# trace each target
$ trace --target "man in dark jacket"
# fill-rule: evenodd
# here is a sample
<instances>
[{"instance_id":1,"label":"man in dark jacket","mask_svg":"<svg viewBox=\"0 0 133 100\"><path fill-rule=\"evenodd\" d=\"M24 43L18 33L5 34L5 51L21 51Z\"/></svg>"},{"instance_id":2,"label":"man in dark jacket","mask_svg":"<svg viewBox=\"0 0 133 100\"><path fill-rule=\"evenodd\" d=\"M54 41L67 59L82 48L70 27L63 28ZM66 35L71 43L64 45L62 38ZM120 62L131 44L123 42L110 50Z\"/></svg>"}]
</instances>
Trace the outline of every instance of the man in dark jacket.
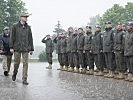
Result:
<instances>
[{"instance_id":1,"label":"man in dark jacket","mask_svg":"<svg viewBox=\"0 0 133 100\"><path fill-rule=\"evenodd\" d=\"M90 26L86 26L86 35L84 40L84 44L85 58L85 62L88 67L89 65L89 70L86 70L86 74L91 75L93 75L94 71L94 56L92 50L92 45L93 47L92 43L93 35L91 31L91 27Z\"/></svg>"},{"instance_id":2,"label":"man in dark jacket","mask_svg":"<svg viewBox=\"0 0 133 100\"><path fill-rule=\"evenodd\" d=\"M112 29L112 22L109 21L105 23L105 31L103 35L103 51L105 56L106 64L107 67L109 71L109 73L103 76L110 78L113 78L114 77L115 65L115 60L113 48L114 44L114 33Z\"/></svg>"},{"instance_id":3,"label":"man in dark jacket","mask_svg":"<svg viewBox=\"0 0 133 100\"><path fill-rule=\"evenodd\" d=\"M23 61L23 73L22 77L23 83L24 85L28 85L27 79L28 75L28 57L30 52L31 56L33 51L34 51L33 42L32 34L30 26L27 23L27 17L29 17L29 15L25 13L24 13L20 15L20 21L17 23L13 25L10 38L10 52L13 53L14 53L14 69L12 79L14 82L16 79L16 77L18 70L19 67L21 56L22 53Z\"/></svg>"},{"instance_id":4,"label":"man in dark jacket","mask_svg":"<svg viewBox=\"0 0 133 100\"><path fill-rule=\"evenodd\" d=\"M99 71L95 74L98 76L103 76L104 75L103 71L106 65L106 64L103 52L103 34L101 32L101 28L98 24L96 27L95 25L95 34L93 36L93 44L92 42L93 46L93 51L95 64L98 70Z\"/></svg>"},{"instance_id":5,"label":"man in dark jacket","mask_svg":"<svg viewBox=\"0 0 133 100\"><path fill-rule=\"evenodd\" d=\"M124 43L125 33L122 28L122 24L120 22L118 23L117 23L116 27L116 31L114 39L114 48L115 56L116 64L118 72L118 75L114 78L119 79L124 79L124 74L126 71L125 63L124 59L125 61L124 56Z\"/></svg>"},{"instance_id":6,"label":"man in dark jacket","mask_svg":"<svg viewBox=\"0 0 133 100\"><path fill-rule=\"evenodd\" d=\"M72 36L74 29L73 31L73 27L69 27L68 30L67 44L67 53L68 61L69 65L68 72L73 72L74 70L74 65L72 61L71 47L72 40Z\"/></svg>"},{"instance_id":7,"label":"man in dark jacket","mask_svg":"<svg viewBox=\"0 0 133 100\"><path fill-rule=\"evenodd\" d=\"M12 56L12 52L11 54L9 44L10 36L10 32L9 27L5 27L4 30L4 31L1 35L0 37L2 41L3 45L3 48L0 49L3 51L2 54L3 59L2 64L4 72L5 77L6 76L10 75L7 73L9 73L11 64Z\"/></svg>"},{"instance_id":8,"label":"man in dark jacket","mask_svg":"<svg viewBox=\"0 0 133 100\"><path fill-rule=\"evenodd\" d=\"M81 69L82 69L80 73L85 73L86 70L84 62L84 52L83 54L84 48L84 42L85 36L84 38L83 28L79 28L78 30L77 43L77 47L79 60L79 65Z\"/></svg>"},{"instance_id":9,"label":"man in dark jacket","mask_svg":"<svg viewBox=\"0 0 133 100\"><path fill-rule=\"evenodd\" d=\"M77 40L78 30L74 30L73 34L72 35L72 39L71 43L72 41L71 48L72 60L71 61L73 62L75 69L74 68L74 73L78 73L79 71L78 57L77 46Z\"/></svg>"},{"instance_id":10,"label":"man in dark jacket","mask_svg":"<svg viewBox=\"0 0 133 100\"><path fill-rule=\"evenodd\" d=\"M51 40L50 35L48 35L42 39L42 43L45 43L46 45L46 54L49 65L49 66L45 68L49 69L52 69L52 54L54 49L54 45L52 39Z\"/></svg>"},{"instance_id":11,"label":"man in dark jacket","mask_svg":"<svg viewBox=\"0 0 133 100\"><path fill-rule=\"evenodd\" d=\"M124 80L128 81L133 82L133 21L131 21L130 23L129 21L127 28L127 32L125 36L125 41L124 52L124 56L126 56L127 64L127 66L129 70L128 77Z\"/></svg>"}]
</instances>

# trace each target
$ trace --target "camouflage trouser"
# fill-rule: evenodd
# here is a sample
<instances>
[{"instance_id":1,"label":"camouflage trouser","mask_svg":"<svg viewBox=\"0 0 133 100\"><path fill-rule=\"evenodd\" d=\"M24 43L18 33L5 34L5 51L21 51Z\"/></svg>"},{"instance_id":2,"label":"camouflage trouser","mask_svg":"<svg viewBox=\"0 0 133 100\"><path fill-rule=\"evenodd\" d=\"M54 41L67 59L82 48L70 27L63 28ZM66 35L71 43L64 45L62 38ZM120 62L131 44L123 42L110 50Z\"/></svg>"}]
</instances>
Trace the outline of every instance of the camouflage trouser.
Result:
<instances>
[{"instance_id":1,"label":"camouflage trouser","mask_svg":"<svg viewBox=\"0 0 133 100\"><path fill-rule=\"evenodd\" d=\"M22 53L23 63L23 67L22 80L25 81L27 80L28 74L28 56L29 56L28 52L15 52L14 55L14 69L13 74L16 75L18 71L19 66L21 59L21 55Z\"/></svg>"},{"instance_id":2,"label":"camouflage trouser","mask_svg":"<svg viewBox=\"0 0 133 100\"><path fill-rule=\"evenodd\" d=\"M76 52L72 52L71 55L72 56L71 59L71 67L75 67L79 68L79 66L78 62L79 64L78 59L78 53Z\"/></svg>"},{"instance_id":3,"label":"camouflage trouser","mask_svg":"<svg viewBox=\"0 0 133 100\"><path fill-rule=\"evenodd\" d=\"M129 70L130 71L128 72L133 74L133 56L130 56L126 57L127 65Z\"/></svg>"},{"instance_id":4,"label":"camouflage trouser","mask_svg":"<svg viewBox=\"0 0 133 100\"><path fill-rule=\"evenodd\" d=\"M51 64L52 64L52 53L46 53L48 63Z\"/></svg>"},{"instance_id":5,"label":"camouflage trouser","mask_svg":"<svg viewBox=\"0 0 133 100\"><path fill-rule=\"evenodd\" d=\"M118 52L115 53L115 61L116 59L117 70L121 72L125 72L126 70L125 62L124 59L125 61L124 54L118 51Z\"/></svg>"},{"instance_id":6,"label":"camouflage trouser","mask_svg":"<svg viewBox=\"0 0 133 100\"><path fill-rule=\"evenodd\" d=\"M9 73L11 64L12 56L8 56L2 55L3 60L2 61L3 70L6 71L8 71Z\"/></svg>"}]
</instances>

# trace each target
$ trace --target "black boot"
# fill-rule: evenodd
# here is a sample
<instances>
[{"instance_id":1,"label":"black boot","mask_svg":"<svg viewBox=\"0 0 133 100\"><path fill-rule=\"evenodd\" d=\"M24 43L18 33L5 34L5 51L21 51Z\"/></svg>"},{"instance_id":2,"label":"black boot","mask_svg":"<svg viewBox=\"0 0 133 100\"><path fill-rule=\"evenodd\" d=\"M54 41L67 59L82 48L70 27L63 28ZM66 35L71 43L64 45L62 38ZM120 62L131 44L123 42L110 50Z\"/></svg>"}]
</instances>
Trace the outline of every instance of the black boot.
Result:
<instances>
[{"instance_id":1,"label":"black boot","mask_svg":"<svg viewBox=\"0 0 133 100\"><path fill-rule=\"evenodd\" d=\"M4 71L4 75L7 76L9 76L8 71Z\"/></svg>"},{"instance_id":2,"label":"black boot","mask_svg":"<svg viewBox=\"0 0 133 100\"><path fill-rule=\"evenodd\" d=\"M16 79L16 74L13 74L12 76L12 80L15 81Z\"/></svg>"},{"instance_id":3,"label":"black boot","mask_svg":"<svg viewBox=\"0 0 133 100\"><path fill-rule=\"evenodd\" d=\"M26 81L23 81L24 86L25 85L29 85L30 84Z\"/></svg>"}]
</instances>

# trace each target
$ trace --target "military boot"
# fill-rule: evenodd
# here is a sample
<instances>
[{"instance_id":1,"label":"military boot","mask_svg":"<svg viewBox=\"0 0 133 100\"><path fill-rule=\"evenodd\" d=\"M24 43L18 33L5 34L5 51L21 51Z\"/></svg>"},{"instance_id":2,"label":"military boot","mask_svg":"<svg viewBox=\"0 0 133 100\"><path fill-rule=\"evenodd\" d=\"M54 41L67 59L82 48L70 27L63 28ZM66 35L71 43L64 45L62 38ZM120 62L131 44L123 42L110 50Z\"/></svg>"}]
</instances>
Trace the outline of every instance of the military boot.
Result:
<instances>
[{"instance_id":1,"label":"military boot","mask_svg":"<svg viewBox=\"0 0 133 100\"><path fill-rule=\"evenodd\" d=\"M80 73L83 74L87 73L86 72L86 68L83 68Z\"/></svg>"},{"instance_id":2,"label":"military boot","mask_svg":"<svg viewBox=\"0 0 133 100\"><path fill-rule=\"evenodd\" d=\"M79 73L79 68L76 67L74 70L74 73Z\"/></svg>"},{"instance_id":3,"label":"military boot","mask_svg":"<svg viewBox=\"0 0 133 100\"><path fill-rule=\"evenodd\" d=\"M129 79L129 82L133 82L133 77Z\"/></svg>"},{"instance_id":4,"label":"military boot","mask_svg":"<svg viewBox=\"0 0 133 100\"><path fill-rule=\"evenodd\" d=\"M74 70L73 66L72 68L71 66L68 70L68 72L73 72Z\"/></svg>"},{"instance_id":5,"label":"military boot","mask_svg":"<svg viewBox=\"0 0 133 100\"><path fill-rule=\"evenodd\" d=\"M99 71L98 67L95 71L94 69L94 72L99 72Z\"/></svg>"},{"instance_id":6,"label":"military boot","mask_svg":"<svg viewBox=\"0 0 133 100\"><path fill-rule=\"evenodd\" d=\"M125 81L127 81L131 80L131 79L133 76L130 72L127 77L126 79L125 77Z\"/></svg>"},{"instance_id":7,"label":"military boot","mask_svg":"<svg viewBox=\"0 0 133 100\"><path fill-rule=\"evenodd\" d=\"M109 71L106 67L103 72L105 73L109 73Z\"/></svg>"},{"instance_id":8,"label":"military boot","mask_svg":"<svg viewBox=\"0 0 133 100\"><path fill-rule=\"evenodd\" d=\"M49 64L48 68L47 66L46 69L52 69L52 64Z\"/></svg>"},{"instance_id":9,"label":"military boot","mask_svg":"<svg viewBox=\"0 0 133 100\"><path fill-rule=\"evenodd\" d=\"M116 75L114 75L114 71L110 71L110 74L106 77L111 78L112 78Z\"/></svg>"},{"instance_id":10,"label":"military boot","mask_svg":"<svg viewBox=\"0 0 133 100\"><path fill-rule=\"evenodd\" d=\"M59 66L61 67L56 70L62 70L63 68L63 66Z\"/></svg>"},{"instance_id":11,"label":"military boot","mask_svg":"<svg viewBox=\"0 0 133 100\"><path fill-rule=\"evenodd\" d=\"M104 76L104 75L103 71L100 71L95 74L97 76Z\"/></svg>"},{"instance_id":12,"label":"military boot","mask_svg":"<svg viewBox=\"0 0 133 100\"><path fill-rule=\"evenodd\" d=\"M62 71L67 71L68 70L68 66L65 66Z\"/></svg>"},{"instance_id":13,"label":"military boot","mask_svg":"<svg viewBox=\"0 0 133 100\"><path fill-rule=\"evenodd\" d=\"M125 78L124 73L119 72L117 76L113 78L118 79L124 79Z\"/></svg>"},{"instance_id":14,"label":"military boot","mask_svg":"<svg viewBox=\"0 0 133 100\"><path fill-rule=\"evenodd\" d=\"M109 72L105 75L104 76L104 77L108 77L109 76L111 71L109 69Z\"/></svg>"},{"instance_id":15,"label":"military boot","mask_svg":"<svg viewBox=\"0 0 133 100\"><path fill-rule=\"evenodd\" d=\"M13 74L12 77L12 81L15 81L16 79L16 74Z\"/></svg>"},{"instance_id":16,"label":"military boot","mask_svg":"<svg viewBox=\"0 0 133 100\"><path fill-rule=\"evenodd\" d=\"M94 69L91 69L85 74L89 75L93 75L94 73Z\"/></svg>"}]
</instances>

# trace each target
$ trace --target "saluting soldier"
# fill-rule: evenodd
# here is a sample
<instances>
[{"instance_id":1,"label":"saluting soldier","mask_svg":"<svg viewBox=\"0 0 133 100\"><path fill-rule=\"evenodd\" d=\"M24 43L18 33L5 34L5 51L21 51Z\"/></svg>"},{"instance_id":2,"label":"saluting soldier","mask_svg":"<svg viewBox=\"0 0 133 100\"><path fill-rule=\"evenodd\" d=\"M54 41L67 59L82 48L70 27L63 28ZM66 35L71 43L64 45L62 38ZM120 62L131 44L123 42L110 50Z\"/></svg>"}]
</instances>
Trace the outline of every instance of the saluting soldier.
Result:
<instances>
[{"instance_id":1,"label":"saluting soldier","mask_svg":"<svg viewBox=\"0 0 133 100\"><path fill-rule=\"evenodd\" d=\"M52 54L54 49L54 45L52 40L50 36L51 35L47 35L42 39L42 43L45 43L46 45L46 52L47 60L49 64L49 66L45 68L50 69L52 69Z\"/></svg>"}]
</instances>

